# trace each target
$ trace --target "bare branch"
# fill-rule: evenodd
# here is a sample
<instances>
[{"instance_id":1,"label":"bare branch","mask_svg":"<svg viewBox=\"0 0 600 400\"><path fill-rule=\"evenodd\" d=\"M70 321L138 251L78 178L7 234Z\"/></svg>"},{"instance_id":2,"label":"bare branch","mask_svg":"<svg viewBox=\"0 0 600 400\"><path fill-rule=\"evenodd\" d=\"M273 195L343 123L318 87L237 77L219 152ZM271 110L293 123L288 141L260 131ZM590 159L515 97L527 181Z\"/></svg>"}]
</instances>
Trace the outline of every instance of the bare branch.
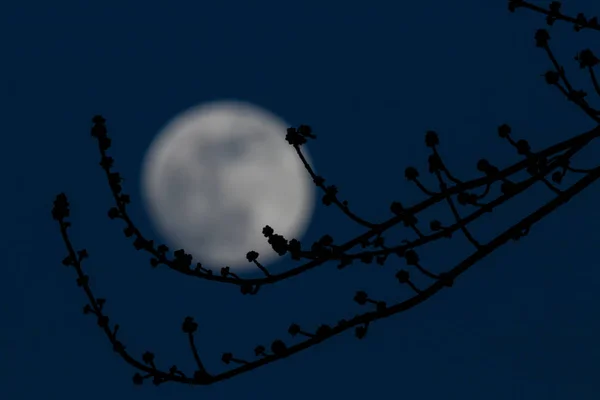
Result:
<instances>
[{"instance_id":1,"label":"bare branch","mask_svg":"<svg viewBox=\"0 0 600 400\"><path fill-rule=\"evenodd\" d=\"M589 168L572 167L573 157L600 136L600 112L588 103L585 92L574 88L550 48L548 31L540 29L535 33L536 46L544 49L554 69L543 74L546 83L554 86L598 125L590 130L536 152L526 139L513 139L510 125L504 124L498 127L498 136L515 150L522 160L502 169L481 158L476 167L479 177L469 180L458 179L446 165L439 150L440 140L436 132L427 131L424 144L432 150L428 160L428 171L436 179L439 191L431 191L421 179L417 167L409 166L405 171L405 178L426 195L427 199L407 207L398 199L389 205L392 216L385 221L373 222L365 220L349 209L348 202L338 200L338 186L324 184L326 179L315 174L302 152L302 145L317 138L307 124L287 129L286 141L293 147L316 186L323 192L322 202L324 206L335 205L352 221L364 229L361 234L342 243L326 233L307 249L296 239L287 239L268 226L263 227L262 234L277 254L305 263L275 275L260 263L259 253L250 249L245 258L260 270L265 277L248 279L241 278L225 266L215 273L198 262L193 263L192 256L183 249L175 250L172 257L168 257L169 247L146 238L134 224L126 210L131 198L122 192L124 179L114 169L114 160L106 153L112 144L103 116L94 116L91 134L97 141L101 157L100 165L105 172L115 203L108 213L109 218L123 220L126 225L123 231L126 237L133 237L133 247L151 254L150 266L165 265L176 272L202 279L239 286L242 294L256 295L262 286L286 280L332 261L342 270L355 263L384 265L393 256L403 258L407 267L394 271L393 279L410 290L410 298L388 300L381 295L373 297L362 290L357 291L353 300L368 311L328 324L322 324L311 330L292 322L287 331L298 342L287 343L281 339L272 340L269 346L259 345L254 348L254 359L235 356L232 352L224 352L220 361L233 368L221 373L211 375L201 358L195 340L198 325L191 316L185 317L181 329L187 336L195 367L193 372L186 374L173 364L167 369L157 368L154 353L146 350L138 361L117 338L120 326L111 323L105 309L106 300L93 295L89 276L84 273L82 262L89 256L85 248L76 252L68 235L70 210L66 194L60 193L53 202L52 217L58 224L68 253L61 264L75 270L77 285L82 288L87 298L82 312L93 317L121 358L137 370L133 378L134 384L141 384L150 378L155 385L171 382L199 385L209 385L261 367L309 348L352 328L357 339L365 339L372 322L397 314L417 306L445 288L454 287L457 278L492 252L511 241L519 240L530 233L533 226L600 178L600 165ZM537 182L545 185L552 197L535 211L505 229L494 238L484 243L472 233L472 224L484 215L492 212L517 197L524 197ZM453 267L437 273L418 256L425 246L442 239L452 239L459 229L475 249ZM600 31L597 17L587 18L582 12L573 18L560 12L561 2L554 1L545 9L522 0L509 0L509 10L528 9L546 16L546 23L551 26L557 21L572 23L576 31L587 29ZM600 61L588 48L579 52L575 58L581 69L587 69L595 93L600 96L600 87L594 71ZM427 230L418 225L423 212L442 202L447 203L451 213L450 221L430 220ZM383 235L394 227L408 228L415 237L388 244ZM568 173L579 179L569 185L564 181ZM499 187L501 193L490 199L492 187ZM426 283L416 282L411 275L414 271ZM460 213L459 207L468 208L470 213Z\"/></svg>"}]
</instances>

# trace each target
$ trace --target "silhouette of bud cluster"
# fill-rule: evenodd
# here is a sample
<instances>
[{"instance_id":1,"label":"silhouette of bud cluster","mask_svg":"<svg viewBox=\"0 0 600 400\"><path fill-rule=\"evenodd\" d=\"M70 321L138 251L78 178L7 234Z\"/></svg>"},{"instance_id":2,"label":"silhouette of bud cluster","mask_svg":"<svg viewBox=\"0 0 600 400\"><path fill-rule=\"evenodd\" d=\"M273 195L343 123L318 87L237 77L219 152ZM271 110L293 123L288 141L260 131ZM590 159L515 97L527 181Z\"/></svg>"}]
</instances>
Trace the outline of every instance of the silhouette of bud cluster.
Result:
<instances>
[{"instance_id":1,"label":"silhouette of bud cluster","mask_svg":"<svg viewBox=\"0 0 600 400\"><path fill-rule=\"evenodd\" d=\"M132 379L136 385L150 379L156 385L169 381L199 385L208 385L252 370L299 352L353 328L358 340L365 337L372 322L413 308L443 289L453 287L456 278L493 251L512 240L518 240L529 233L532 226L600 178L600 165L590 169L574 168L570 159L600 135L600 112L588 104L586 92L573 88L549 46L550 36L548 30L540 29L535 33L535 45L545 51L554 68L543 74L546 83L555 87L597 124L595 128L535 152L526 139L513 139L511 127L506 123L498 127L497 135L521 156L521 160L502 169L485 159L478 160L476 168L480 176L468 181L457 178L447 167L439 151L440 139L435 131L425 133L425 145L429 148L428 173L438 182L436 191L427 187L416 167L410 166L405 169L405 178L426 195L426 199L409 207L397 200L390 204L390 218L382 222L370 222L352 212L347 201L340 201L336 185L325 185L326 179L315 174L302 154L302 146L317 137L308 125L288 129L285 139L295 150L315 184L322 192L321 204L339 208L348 218L364 228L364 233L343 243L326 234L308 247L296 239L285 238L266 225L262 233L275 253L304 263L289 270L273 275L260 261L260 254L252 249L246 255L247 262L254 264L265 277L245 279L234 274L227 265L217 272L203 266L182 249L175 250L170 258L168 246L146 238L134 224L126 210L131 198L123 192L121 175L113 170L114 160L107 153L111 145L105 119L99 115L92 118L91 134L97 141L101 157L100 165L105 172L115 203L108 212L108 218L125 222L124 235L133 239L133 247L149 254L151 267L164 266L174 271L201 279L239 286L243 295L256 295L261 287L304 273L333 261L339 270L356 263L384 265L390 258L402 258L407 266L394 272L398 284L408 288L412 296L400 302L394 303L375 298L363 290L356 292L353 300L367 310L352 317L310 329L293 322L287 331L294 340L275 339L268 345L256 345L253 359L245 359L230 352L223 353L222 362L233 367L227 371L211 375L201 361L194 339L199 324L189 315L182 322L182 331L188 338L192 355L197 365L195 372L185 374L175 365L163 370L157 366L153 352L145 351L139 359L134 357L117 337L119 325L111 322L103 309L106 299L95 297L81 263L89 255L85 249L75 250L67 232L71 225L69 221L69 204L66 194L60 193L55 199L51 217L58 222L68 253L62 264L75 270L78 285L85 291L88 301L83 308L84 314L93 315L118 354L138 371ZM536 183L543 183L553 194L552 199L484 244L474 236L469 227L474 221L526 191ZM453 267L439 273L432 272L419 258L420 247L441 239L450 239L457 233L462 234L473 247L473 252ZM546 9L521 0L509 0L509 10L528 9L545 15L548 26L558 21L572 23L576 32L586 29L600 31L597 17L587 18L582 12L574 18L561 13L561 3L555 1ZM425 210L441 202L446 203L453 217L449 221L430 220L426 231L419 223L419 215ZM588 48L579 52L575 58L581 69L587 69L595 92L600 96L600 86L593 70L600 61ZM415 233L415 239L387 245L382 234L395 226L403 226ZM414 275L421 275L429 280L429 286L417 286ZM572 185L565 185L566 174L578 178ZM497 197L491 198L492 186L500 187ZM525 174L527 178L517 179L519 173ZM458 208L470 212L462 216Z\"/></svg>"}]
</instances>

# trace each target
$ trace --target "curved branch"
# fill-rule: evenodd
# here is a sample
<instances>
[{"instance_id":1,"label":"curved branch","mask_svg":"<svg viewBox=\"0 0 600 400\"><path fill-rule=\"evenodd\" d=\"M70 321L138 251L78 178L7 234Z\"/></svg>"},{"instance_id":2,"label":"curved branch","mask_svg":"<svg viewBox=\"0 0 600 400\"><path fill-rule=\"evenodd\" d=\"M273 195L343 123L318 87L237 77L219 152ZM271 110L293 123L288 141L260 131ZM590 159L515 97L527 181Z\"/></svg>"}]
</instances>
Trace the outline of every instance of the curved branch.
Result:
<instances>
[{"instance_id":1,"label":"curved branch","mask_svg":"<svg viewBox=\"0 0 600 400\"><path fill-rule=\"evenodd\" d=\"M412 308L422 303L446 287L451 287L456 278L465 272L476 263L524 231L528 231L534 224L567 202L573 197L600 178L600 167L596 167L588 174L558 196L494 238L448 271L442 274L443 278L439 279L424 290L418 290L417 295L388 307L383 303L377 310L357 315L349 320L342 320L333 327L325 325L326 329L321 329L314 335L308 335L308 339L300 343L288 347L280 340L274 341L272 347L274 354L265 356L253 362L240 361L240 366L225 372L213 375L208 374L200 362L192 339L189 339L200 369L192 377L188 377L173 366L168 374L142 364L129 355L108 327L108 323L101 326L106 335L114 346L116 351L125 361L139 370L146 372L148 377L153 376L156 384L169 381L199 385L206 385L225 380L295 354L344 332L353 327L366 326L371 322L397 314ZM92 293L67 234L66 230L70 224L65 222L63 217L56 218L60 223L64 241L67 245L75 269L87 296L93 304L94 310L100 318L104 316L97 306L97 301ZM367 331L357 331L357 337L362 338ZM231 360L231 353L226 353L227 359ZM133 378L144 378L137 375ZM407 278L404 282L410 284Z\"/></svg>"},{"instance_id":2,"label":"curved branch","mask_svg":"<svg viewBox=\"0 0 600 400\"><path fill-rule=\"evenodd\" d=\"M139 247L156 257L156 265L162 264L167 266L171 269L186 275L217 282L232 284L240 286L259 286L271 284L295 276L319 266L330 259L319 257L310 257L310 253L303 253L311 260L304 264L287 271L262 278L253 278L249 279L218 275L199 267L193 269L166 258L165 254L153 246L153 241L147 240L133 223L127 212L126 207L127 202L122 200L123 196L128 199L128 195L121 194L120 180L115 184L115 177L120 178L119 174L111 171L113 159L107 156L106 151L110 146L110 140L106 134L106 129L102 118L102 123L96 123L92 130L104 130L104 136L96 134L102 159L100 163L106 174L119 214L118 218L126 222L129 236L135 235L140 243ZM414 215L455 194L491 184L519 172L528 166L529 160L522 160L500 171L493 177L488 176L474 179L450 187L443 193L434 194L425 200L406 208L407 212ZM583 148L594 139L600 136L600 125L593 129L551 146L537 153L538 157L549 157L566 149ZM339 251L344 252L403 222L404 216L394 216L386 221L382 222L363 234L338 246Z\"/></svg>"}]
</instances>

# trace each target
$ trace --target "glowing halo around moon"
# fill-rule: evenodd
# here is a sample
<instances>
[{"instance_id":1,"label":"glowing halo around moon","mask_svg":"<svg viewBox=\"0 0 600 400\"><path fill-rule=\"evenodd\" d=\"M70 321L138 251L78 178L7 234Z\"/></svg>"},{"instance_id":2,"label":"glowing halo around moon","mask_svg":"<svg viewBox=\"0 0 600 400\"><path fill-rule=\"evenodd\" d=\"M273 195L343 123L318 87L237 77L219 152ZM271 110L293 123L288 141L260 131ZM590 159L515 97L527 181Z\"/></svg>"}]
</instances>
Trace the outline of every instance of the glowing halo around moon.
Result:
<instances>
[{"instance_id":1,"label":"glowing halo around moon","mask_svg":"<svg viewBox=\"0 0 600 400\"><path fill-rule=\"evenodd\" d=\"M216 268L227 266L239 271L257 270L256 266L246 260L246 252L254 250L260 254L259 261L264 265L271 263L278 257L262 234L263 226L268 225L288 239L301 237L308 225L314 209L314 186L295 150L285 140L287 125L273 114L252 104L238 101L218 101L195 106L178 115L163 128L152 142L143 160L141 183L145 207L154 226L163 236L173 250L182 248L205 266ZM310 164L310 160L304 146L303 153Z\"/></svg>"}]
</instances>

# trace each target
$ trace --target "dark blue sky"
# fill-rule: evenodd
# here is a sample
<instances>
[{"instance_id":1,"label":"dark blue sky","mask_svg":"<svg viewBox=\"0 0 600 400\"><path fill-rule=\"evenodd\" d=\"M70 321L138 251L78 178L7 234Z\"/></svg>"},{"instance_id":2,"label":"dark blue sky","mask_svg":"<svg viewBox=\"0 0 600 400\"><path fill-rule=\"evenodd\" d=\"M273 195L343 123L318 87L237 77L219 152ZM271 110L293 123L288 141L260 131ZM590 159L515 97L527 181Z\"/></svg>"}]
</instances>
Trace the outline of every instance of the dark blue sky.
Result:
<instances>
[{"instance_id":1,"label":"dark blue sky","mask_svg":"<svg viewBox=\"0 0 600 400\"><path fill-rule=\"evenodd\" d=\"M496 134L498 124L510 123L515 137L529 140L534 151L594 127L594 123L539 76L552 66L542 50L534 47L533 33L545 25L543 16L524 9L510 15L506 0L450 2L423 0L417 2L299 1L42 2L37 1L4 3L0 9L1 64L0 101L5 152L0 162L4 175L2 254L5 274L0 281L0 397L11 400L136 398L157 399L273 399L372 398L599 399L597 382L600 326L595 312L600 274L596 255L599 187L594 185L539 224L526 239L505 245L457 280L455 286L410 311L373 324L366 339L359 342L350 332L289 358L210 387L131 385L133 370L114 353L92 317L82 315L85 296L75 283L75 272L60 265L67 253L50 213L55 194L66 191L72 205L72 238L77 249L86 248L91 256L84 264L97 296L107 297L107 312L121 327L120 336L134 356L153 349L158 365L193 370L193 360L180 326L184 316L193 315L200 325L197 340L208 370L222 372L221 353L228 351L250 359L255 346L280 338L292 343L286 329L294 321L309 330L365 310L351 300L359 288L391 303L412 295L392 277L405 262L392 260L384 267L356 265L339 272L333 264L261 290L254 298L243 297L237 288L185 277L165 269L151 270L146 253L137 252L121 232L124 225L105 217L112 201L94 140L89 136L90 118L99 112L107 118L117 170L125 176L124 191L132 196L131 216L142 230L161 242L145 215L139 192L140 163L154 135L172 116L197 103L224 98L248 101L268 109L294 125L311 124L319 139L308 146L315 166L359 215L374 221L387 220L392 200L411 204L422 199L420 192L404 180L403 171L410 164L425 171L428 153L423 143L424 131L437 130L448 166L463 179L476 177L475 164L482 156L503 167L519 158ZM551 45L576 86L592 92L587 76L572 59L577 51L598 43L598 32L574 34L570 25L559 23L551 31ZM537 188L476 226L475 232L483 242L552 197L545 188ZM342 243L363 231L336 210L319 205L304 241L312 242L327 232ZM472 251L459 237L419 254L432 271L444 271ZM564 6L567 13L600 14L598 2L579 0ZM413 236L400 228L388 235L388 244ZM598 156L596 147L577 158L584 164ZM272 268L281 271L296 265L286 259ZM442 205L437 215L450 216Z\"/></svg>"}]
</instances>

